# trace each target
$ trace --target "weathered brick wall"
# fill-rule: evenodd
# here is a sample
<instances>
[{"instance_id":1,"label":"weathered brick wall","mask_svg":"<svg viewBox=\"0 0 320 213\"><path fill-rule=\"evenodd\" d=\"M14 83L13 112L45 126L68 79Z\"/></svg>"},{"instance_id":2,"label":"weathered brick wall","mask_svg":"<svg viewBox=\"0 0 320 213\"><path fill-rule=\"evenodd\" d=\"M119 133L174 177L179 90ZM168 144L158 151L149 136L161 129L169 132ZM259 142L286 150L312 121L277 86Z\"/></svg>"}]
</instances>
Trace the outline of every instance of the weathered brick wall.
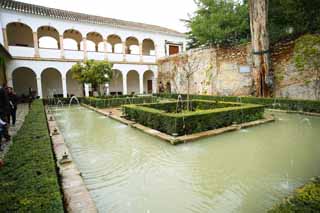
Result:
<instances>
[{"instance_id":1,"label":"weathered brick wall","mask_svg":"<svg viewBox=\"0 0 320 213\"><path fill-rule=\"evenodd\" d=\"M301 99L315 99L314 90L314 83L309 81L309 77L304 74L304 72L298 71L295 65L294 58L294 49L295 41L287 41L276 44L271 50L272 51L271 58L271 66L273 70L275 77L275 97L283 97Z\"/></svg>"},{"instance_id":2,"label":"weathered brick wall","mask_svg":"<svg viewBox=\"0 0 320 213\"><path fill-rule=\"evenodd\" d=\"M217 48L199 49L187 52L194 60L198 60L200 64L191 78L190 93L197 94L226 95L238 95L245 96L252 95L254 91L254 84L251 69L252 60L251 51L251 44L227 48ZM271 68L275 76L275 97L283 97L305 99L315 99L313 87L313 83L308 82L308 78L296 69L293 58L295 41L286 41L274 45L271 49ZM179 60L179 56L172 56L159 60L159 72L158 83L165 85L170 82L172 92L182 93L186 93L187 89L187 82L181 64L177 63Z\"/></svg>"},{"instance_id":3,"label":"weathered brick wall","mask_svg":"<svg viewBox=\"0 0 320 213\"><path fill-rule=\"evenodd\" d=\"M240 71L241 68L245 68L250 71L250 56L248 53L250 50L248 45L247 45L226 49L221 48L217 49L215 48L201 49L190 51L187 54L191 55L193 60L199 61L199 66L191 78L190 93L197 94L228 95L250 95L252 92L252 78L250 72L242 73ZM179 56L171 56L161 60L159 60L159 70L158 83L165 85L170 81L172 92L182 93L186 93L187 89L187 80L179 60Z\"/></svg>"}]
</instances>

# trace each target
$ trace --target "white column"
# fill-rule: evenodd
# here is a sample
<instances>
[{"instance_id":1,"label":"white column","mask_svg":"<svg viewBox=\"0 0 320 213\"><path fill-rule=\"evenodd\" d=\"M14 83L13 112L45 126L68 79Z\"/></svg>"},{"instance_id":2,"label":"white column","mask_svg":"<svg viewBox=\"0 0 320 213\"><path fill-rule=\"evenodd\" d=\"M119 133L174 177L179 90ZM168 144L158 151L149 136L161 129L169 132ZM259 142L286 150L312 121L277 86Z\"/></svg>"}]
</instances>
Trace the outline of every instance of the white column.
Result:
<instances>
[{"instance_id":1,"label":"white column","mask_svg":"<svg viewBox=\"0 0 320 213\"><path fill-rule=\"evenodd\" d=\"M124 74L123 75L123 95L127 95L127 73L126 73Z\"/></svg>"},{"instance_id":2,"label":"white column","mask_svg":"<svg viewBox=\"0 0 320 213\"><path fill-rule=\"evenodd\" d=\"M140 58L140 62L143 62L143 44L141 41L139 44L139 50Z\"/></svg>"},{"instance_id":3,"label":"white column","mask_svg":"<svg viewBox=\"0 0 320 213\"><path fill-rule=\"evenodd\" d=\"M104 59L107 60L108 60L108 54L107 51L108 53L107 46L107 40L105 39L103 40L104 48Z\"/></svg>"},{"instance_id":4,"label":"white column","mask_svg":"<svg viewBox=\"0 0 320 213\"><path fill-rule=\"evenodd\" d=\"M155 49L154 50L154 54L157 60L158 56L158 45L156 44L154 44Z\"/></svg>"},{"instance_id":5,"label":"white column","mask_svg":"<svg viewBox=\"0 0 320 213\"><path fill-rule=\"evenodd\" d=\"M3 38L4 46L7 50L8 48L8 41L6 28L2 28Z\"/></svg>"},{"instance_id":6,"label":"white column","mask_svg":"<svg viewBox=\"0 0 320 213\"><path fill-rule=\"evenodd\" d=\"M152 80L153 83L152 88L152 93L155 94L157 93L157 83L158 79L155 77L153 77Z\"/></svg>"},{"instance_id":7,"label":"white column","mask_svg":"<svg viewBox=\"0 0 320 213\"><path fill-rule=\"evenodd\" d=\"M89 84L84 84L85 92L85 97L89 97Z\"/></svg>"},{"instance_id":8,"label":"white column","mask_svg":"<svg viewBox=\"0 0 320 213\"><path fill-rule=\"evenodd\" d=\"M87 42L86 38L83 38L83 48L84 56L84 60L87 60Z\"/></svg>"},{"instance_id":9,"label":"white column","mask_svg":"<svg viewBox=\"0 0 320 213\"><path fill-rule=\"evenodd\" d=\"M106 95L110 95L110 87L109 83L106 83L105 85L106 91Z\"/></svg>"},{"instance_id":10,"label":"white column","mask_svg":"<svg viewBox=\"0 0 320 213\"><path fill-rule=\"evenodd\" d=\"M126 46L126 42L123 42L122 45L123 59L123 61L126 61L126 53L127 47Z\"/></svg>"},{"instance_id":11,"label":"white column","mask_svg":"<svg viewBox=\"0 0 320 213\"><path fill-rule=\"evenodd\" d=\"M67 98L67 82L66 77L63 77L62 80L63 96L65 98Z\"/></svg>"},{"instance_id":12,"label":"white column","mask_svg":"<svg viewBox=\"0 0 320 213\"><path fill-rule=\"evenodd\" d=\"M39 48L38 37L37 32L33 32L33 37L34 45L35 55L33 56L37 57L41 56L39 54Z\"/></svg>"},{"instance_id":13,"label":"white column","mask_svg":"<svg viewBox=\"0 0 320 213\"><path fill-rule=\"evenodd\" d=\"M37 92L38 96L42 99L43 97L42 90L42 86L41 77L38 77L37 80Z\"/></svg>"},{"instance_id":14,"label":"white column","mask_svg":"<svg viewBox=\"0 0 320 213\"><path fill-rule=\"evenodd\" d=\"M64 58L64 40L63 35L61 35L59 36L60 42L60 46L61 54L61 58Z\"/></svg>"},{"instance_id":15,"label":"white column","mask_svg":"<svg viewBox=\"0 0 320 213\"><path fill-rule=\"evenodd\" d=\"M143 82L144 84L143 77L143 73L141 74L139 74L139 82L140 94L143 94L144 92L144 86Z\"/></svg>"},{"instance_id":16,"label":"white column","mask_svg":"<svg viewBox=\"0 0 320 213\"><path fill-rule=\"evenodd\" d=\"M8 87L12 87L13 89L13 80L11 78L7 78L7 85ZM14 87L14 89L15 89L15 88Z\"/></svg>"}]
</instances>

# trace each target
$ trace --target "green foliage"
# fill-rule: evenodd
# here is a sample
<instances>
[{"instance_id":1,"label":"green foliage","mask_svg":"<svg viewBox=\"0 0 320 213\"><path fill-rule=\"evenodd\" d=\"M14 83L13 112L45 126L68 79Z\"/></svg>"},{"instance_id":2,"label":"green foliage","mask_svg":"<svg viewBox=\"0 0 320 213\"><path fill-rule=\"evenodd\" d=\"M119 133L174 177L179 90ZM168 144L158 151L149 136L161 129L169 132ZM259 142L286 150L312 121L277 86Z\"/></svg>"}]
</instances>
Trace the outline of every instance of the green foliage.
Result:
<instances>
[{"instance_id":1,"label":"green foliage","mask_svg":"<svg viewBox=\"0 0 320 213\"><path fill-rule=\"evenodd\" d=\"M78 63L72 66L71 70L72 74L72 77L82 83L89 83L95 86L106 83L111 81L113 76L113 69L112 71L113 64L110 63L106 61L101 61L87 60L82 63Z\"/></svg>"},{"instance_id":2,"label":"green foliage","mask_svg":"<svg viewBox=\"0 0 320 213\"><path fill-rule=\"evenodd\" d=\"M276 206L269 211L267 212L271 213L290 212L320 212L320 177L316 177L308 183L302 187L297 189L294 194L286 199L280 204Z\"/></svg>"},{"instance_id":3,"label":"green foliage","mask_svg":"<svg viewBox=\"0 0 320 213\"><path fill-rule=\"evenodd\" d=\"M289 37L295 37L307 33L314 33L319 32L320 28L320 15L319 17L320 9L320 1L318 0L270 0L269 5L269 32L270 40L275 42L281 39Z\"/></svg>"},{"instance_id":4,"label":"green foliage","mask_svg":"<svg viewBox=\"0 0 320 213\"><path fill-rule=\"evenodd\" d=\"M175 113L174 105L177 105L177 102L151 104L133 105L124 105L123 110L126 116L130 120L134 120L143 125L168 134L172 134L176 133L179 135L190 134L215 129L228 126L234 123L234 122L239 123L247 122L259 119L263 117L264 107L259 105L231 103L218 103L214 101L207 101L193 100L192 104L196 106L196 111L187 111L180 113Z\"/></svg>"},{"instance_id":5,"label":"green foliage","mask_svg":"<svg viewBox=\"0 0 320 213\"><path fill-rule=\"evenodd\" d=\"M198 8L194 17L187 21L186 22L190 29L188 36L190 40L189 45L189 49L203 45L232 45L250 41L250 32L249 15L247 1L243 1L243 4L237 3L240 1L210 0L197 0ZM282 39L289 38L295 38L300 35L308 33L320 33L320 0L269 0L268 17L268 23L269 35L271 42L276 42Z\"/></svg>"},{"instance_id":6,"label":"green foliage","mask_svg":"<svg viewBox=\"0 0 320 213\"><path fill-rule=\"evenodd\" d=\"M308 100L289 99L283 98L270 98L248 97L225 96L196 95L190 95L191 99L210 100L218 101L235 102L240 101L240 97L242 103L260 104L263 105L268 108L286 110L309 112L320 113L320 101ZM176 94L159 94L158 96L160 97L177 99L178 95ZM186 94L181 95L185 101L186 98Z\"/></svg>"},{"instance_id":7,"label":"green foliage","mask_svg":"<svg viewBox=\"0 0 320 213\"><path fill-rule=\"evenodd\" d=\"M320 36L318 35L312 35L308 34L299 38L296 42L294 52L294 58L295 64L298 70L302 71L304 75L308 76L308 81L305 82L308 84L314 81L315 82L314 87L314 95L318 100L320 96L319 91L320 93Z\"/></svg>"},{"instance_id":8,"label":"green foliage","mask_svg":"<svg viewBox=\"0 0 320 213\"><path fill-rule=\"evenodd\" d=\"M191 42L188 47L192 47L200 45L231 45L240 43L248 41L250 34L249 16L248 11L248 6L246 3L242 4L238 2L234 1L214 0L197 0L198 9L195 16L190 19L187 24L191 30L189 34L189 38L191 38Z\"/></svg>"},{"instance_id":9,"label":"green foliage","mask_svg":"<svg viewBox=\"0 0 320 213\"><path fill-rule=\"evenodd\" d=\"M312 35L308 34L301 37L296 41L294 52L295 53L294 58L295 64L298 69L303 71L306 70L314 70L319 71L320 69L320 36L318 35Z\"/></svg>"},{"instance_id":10,"label":"green foliage","mask_svg":"<svg viewBox=\"0 0 320 213\"><path fill-rule=\"evenodd\" d=\"M82 101L84 103L91 106L98 108L105 108L118 107L122 105L129 104L133 104L150 103L154 102L158 99L156 97L148 96L144 97L136 97L116 98L103 98L105 99L100 98L96 98L92 97L88 98L83 98Z\"/></svg>"},{"instance_id":11,"label":"green foliage","mask_svg":"<svg viewBox=\"0 0 320 213\"><path fill-rule=\"evenodd\" d=\"M52 151L52 146L48 131L42 102L40 100L33 102L31 110L27 116L23 125L16 136L13 139L13 144L6 156L5 161L5 166L0 169L0 212L64 212L63 204L56 169L55 160Z\"/></svg>"}]
</instances>

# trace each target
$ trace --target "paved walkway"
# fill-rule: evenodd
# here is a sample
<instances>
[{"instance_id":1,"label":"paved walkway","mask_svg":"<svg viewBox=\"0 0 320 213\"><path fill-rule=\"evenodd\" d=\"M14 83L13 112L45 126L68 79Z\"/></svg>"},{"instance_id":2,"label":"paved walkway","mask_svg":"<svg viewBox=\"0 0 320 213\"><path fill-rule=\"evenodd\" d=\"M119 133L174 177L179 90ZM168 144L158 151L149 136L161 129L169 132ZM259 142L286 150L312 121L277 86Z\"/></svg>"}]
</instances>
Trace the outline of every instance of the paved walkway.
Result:
<instances>
[{"instance_id":1,"label":"paved walkway","mask_svg":"<svg viewBox=\"0 0 320 213\"><path fill-rule=\"evenodd\" d=\"M20 129L24 122L25 117L28 113L29 111L28 104L19 104L18 107L17 112L17 116L16 125L14 126L10 126L9 129L9 133L11 137L11 140L8 142L1 142L2 150L1 152L0 150L0 159L4 159L5 154L7 153L12 143L12 139L17 133L19 129Z\"/></svg>"}]
</instances>

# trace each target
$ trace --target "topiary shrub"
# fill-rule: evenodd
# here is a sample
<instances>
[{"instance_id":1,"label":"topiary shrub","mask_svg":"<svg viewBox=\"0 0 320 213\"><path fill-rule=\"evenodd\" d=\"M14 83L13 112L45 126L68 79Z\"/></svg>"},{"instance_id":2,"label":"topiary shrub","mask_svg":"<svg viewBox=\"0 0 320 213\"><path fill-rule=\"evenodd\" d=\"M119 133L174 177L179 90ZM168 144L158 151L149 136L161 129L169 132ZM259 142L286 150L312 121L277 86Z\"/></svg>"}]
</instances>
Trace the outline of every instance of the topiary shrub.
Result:
<instances>
[{"instance_id":1,"label":"topiary shrub","mask_svg":"<svg viewBox=\"0 0 320 213\"><path fill-rule=\"evenodd\" d=\"M195 111L183 111L180 113L176 113L177 102L172 102L151 104L131 105L123 105L123 111L127 119L135 121L143 125L171 135L175 134L179 135L190 134L215 129L228 126L234 123L240 123L247 122L263 118L264 107L260 105L221 102L211 101L193 100L192 105L196 107ZM183 108L185 108L186 102L183 102Z\"/></svg>"}]
</instances>

